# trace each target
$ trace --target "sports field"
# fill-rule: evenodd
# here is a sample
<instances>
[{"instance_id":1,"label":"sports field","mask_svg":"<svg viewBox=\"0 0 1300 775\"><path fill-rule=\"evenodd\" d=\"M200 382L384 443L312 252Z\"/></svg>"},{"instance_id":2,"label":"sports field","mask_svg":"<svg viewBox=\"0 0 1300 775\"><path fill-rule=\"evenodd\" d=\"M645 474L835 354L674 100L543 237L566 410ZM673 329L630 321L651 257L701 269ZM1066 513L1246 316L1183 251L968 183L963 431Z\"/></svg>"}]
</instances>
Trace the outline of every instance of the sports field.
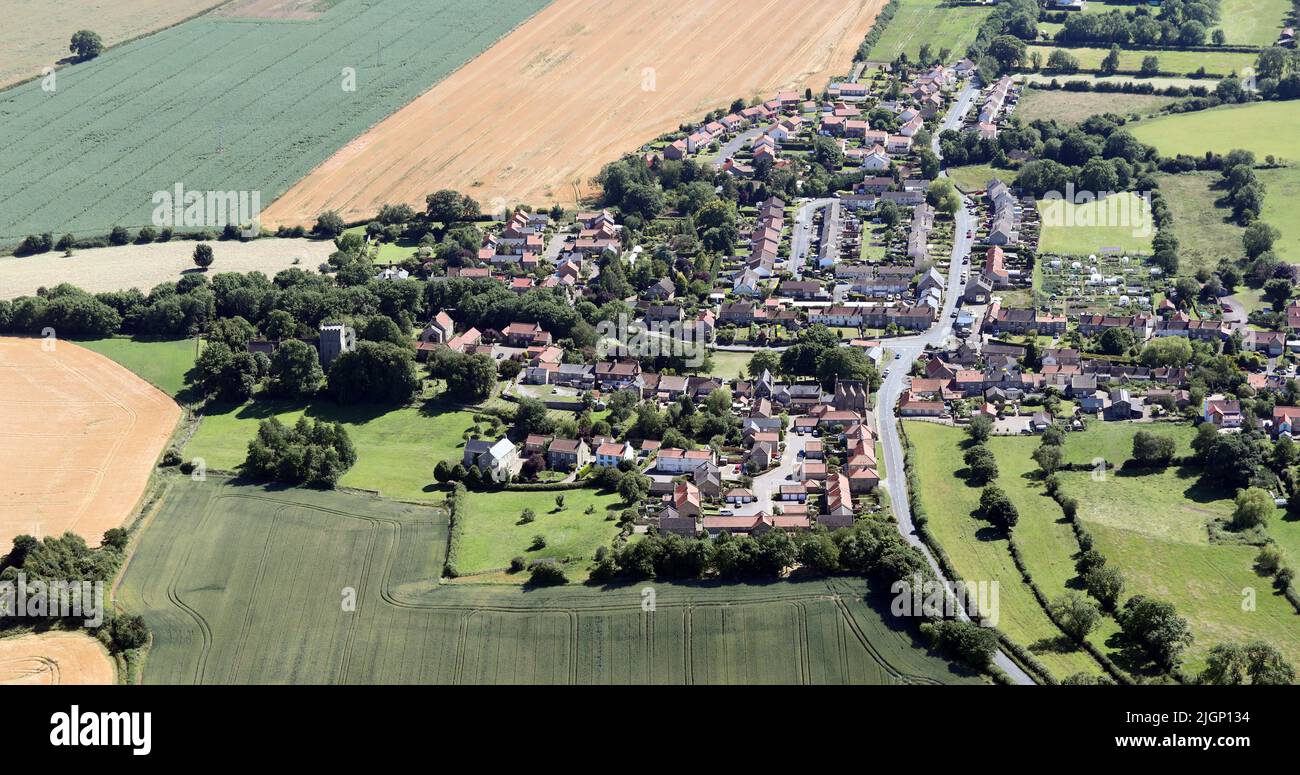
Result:
<instances>
[{"instance_id":1,"label":"sports field","mask_svg":"<svg viewBox=\"0 0 1300 775\"><path fill-rule=\"evenodd\" d=\"M113 660L100 642L81 632L52 631L40 634L28 634L0 639L0 686L13 685L110 685L115 683L115 668Z\"/></svg>"},{"instance_id":2,"label":"sports field","mask_svg":"<svg viewBox=\"0 0 1300 775\"><path fill-rule=\"evenodd\" d=\"M866 584L852 579L754 585L688 585L644 584L606 589L571 585L547 590L506 586L437 584L447 533L447 517L439 510L345 494L239 486L213 479L204 484L174 478L126 573L117 600L128 612L144 614L155 639L143 672L146 683L518 683L541 684L640 683L972 683L981 681L918 649L912 632L895 626L864 601Z\"/></svg>"},{"instance_id":3,"label":"sports field","mask_svg":"<svg viewBox=\"0 0 1300 775\"><path fill-rule=\"evenodd\" d=\"M372 215L382 203L400 201L422 206L427 192L454 187L474 197L493 213L518 202L532 205L573 204L603 164L736 99L769 98L780 88L822 90L831 75L843 74L885 0L827 0L815 3L794 3L783 0L724 0L612 2L608 0L556 0L533 19L409 105L334 154L264 212L268 225L307 223L321 210L336 209L349 221ZM707 63L708 77L700 77L700 63Z\"/></svg>"},{"instance_id":4,"label":"sports field","mask_svg":"<svg viewBox=\"0 0 1300 775\"><path fill-rule=\"evenodd\" d=\"M545 5L547 0L383 0L341 0L312 20L209 14L104 53L100 58L61 70L56 92L44 92L36 81L0 94L6 141L0 151L0 242L44 231L103 234L116 224L135 228L151 222L154 192L173 190L259 192L263 207L338 149L471 59Z\"/></svg>"},{"instance_id":5,"label":"sports field","mask_svg":"<svg viewBox=\"0 0 1300 775\"><path fill-rule=\"evenodd\" d=\"M953 56L962 56L969 45L973 43L980 24L991 11L991 7L965 6L945 6L943 0L902 0L901 7L868 55L872 61L892 62L901 52L913 59L917 58L922 45L929 45L934 56L938 56L942 49L949 48Z\"/></svg>"},{"instance_id":6,"label":"sports field","mask_svg":"<svg viewBox=\"0 0 1300 775\"><path fill-rule=\"evenodd\" d=\"M51 67L70 56L69 44L72 34L88 26L99 34L105 46L112 46L186 19L205 10L222 4L226 0L80 0L76 2L36 2L32 0L3 0L0 5L6 23L0 27L0 89L27 78L43 75L44 68Z\"/></svg>"},{"instance_id":7,"label":"sports field","mask_svg":"<svg viewBox=\"0 0 1300 775\"><path fill-rule=\"evenodd\" d=\"M54 341L52 350L43 348L42 339L0 337L0 454L0 546L8 547L15 535L26 533L39 537L75 532L96 546L106 530L121 525L132 516L146 488L152 469L180 416L180 409L171 398L105 357L66 341Z\"/></svg>"},{"instance_id":8,"label":"sports field","mask_svg":"<svg viewBox=\"0 0 1300 775\"><path fill-rule=\"evenodd\" d=\"M192 259L196 243L187 239L174 241L77 250L69 257L58 251L20 257L0 257L0 299L35 294L37 289L70 282L91 293L137 288L146 292L159 283L174 282L198 270ZM336 248L331 240L268 238L244 242L236 240L208 242L214 252L214 262L207 273L260 271L270 277L285 269L297 267L313 274Z\"/></svg>"},{"instance_id":9,"label":"sports field","mask_svg":"<svg viewBox=\"0 0 1300 775\"><path fill-rule=\"evenodd\" d=\"M1149 207L1144 200L1132 193L1125 192L1113 195L1097 202L1074 204L1061 200L1042 200L1038 203L1042 224L1039 252L1045 254L1068 255L1090 255L1108 248L1135 254L1150 254L1154 228Z\"/></svg>"}]
</instances>

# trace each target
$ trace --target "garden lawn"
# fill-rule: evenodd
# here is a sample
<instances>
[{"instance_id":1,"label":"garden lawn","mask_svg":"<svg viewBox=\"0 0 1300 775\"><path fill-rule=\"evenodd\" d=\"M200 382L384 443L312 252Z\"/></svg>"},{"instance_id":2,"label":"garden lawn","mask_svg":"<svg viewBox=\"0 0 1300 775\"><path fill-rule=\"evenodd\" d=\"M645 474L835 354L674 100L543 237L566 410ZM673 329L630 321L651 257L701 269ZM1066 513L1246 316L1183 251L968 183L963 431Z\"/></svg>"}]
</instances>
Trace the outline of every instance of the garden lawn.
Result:
<instances>
[{"instance_id":1,"label":"garden lawn","mask_svg":"<svg viewBox=\"0 0 1300 775\"><path fill-rule=\"evenodd\" d=\"M750 352L735 352L713 351L711 355L713 365L711 375L725 378L731 380L744 379L749 362L754 354Z\"/></svg>"},{"instance_id":2,"label":"garden lawn","mask_svg":"<svg viewBox=\"0 0 1300 775\"><path fill-rule=\"evenodd\" d=\"M928 516L928 525L965 582L997 581L999 590L999 629L1030 651L1059 679L1080 672L1101 675L1102 668L1087 652L1067 645L1063 635L1047 616L1013 562L1007 540L1002 532L974 515L982 488L970 486L957 474L964 469L961 444L965 436L961 431L933 423L910 421L904 424L914 450L913 459L917 465L922 504ZM1028 457L1034 448L1033 440L1014 438L994 438L989 445L997 457L1000 471L999 482L1028 520L1038 522L1038 529L1027 532L1022 551L1032 551L1042 557L1043 563L1060 567L1068 561L1074 542L1053 545L1053 541L1066 538L1052 522L1060 511L1025 474L1034 466Z\"/></svg>"},{"instance_id":3,"label":"garden lawn","mask_svg":"<svg viewBox=\"0 0 1300 775\"><path fill-rule=\"evenodd\" d=\"M1154 229L1151 222L1150 209L1144 200L1130 192L1122 192L1095 203L1075 204L1062 200L1039 200L1038 205L1043 224L1039 250L1040 254L1084 256L1100 252L1105 249L1114 249L1127 253L1150 254Z\"/></svg>"},{"instance_id":4,"label":"garden lawn","mask_svg":"<svg viewBox=\"0 0 1300 775\"><path fill-rule=\"evenodd\" d=\"M1133 475L1119 473L1099 482L1083 471L1061 473L1062 488L1079 501L1079 515L1095 539L1098 550L1123 573L1127 582L1123 598L1140 593L1169 601L1189 623L1196 639L1185 655L1184 666L1192 673L1201 671L1207 651L1217 643L1263 640L1277 647L1291 664L1300 664L1300 617L1286 600L1272 591L1269 581L1256 574L1252 566L1259 549L1254 546L1210 543L1206 525L1212 518L1230 516L1233 507L1228 493L1201 482L1198 470L1174 469ZM1243 605L1248 590L1254 590L1254 610Z\"/></svg>"},{"instance_id":5,"label":"garden lawn","mask_svg":"<svg viewBox=\"0 0 1300 775\"><path fill-rule=\"evenodd\" d=\"M461 462L463 442L462 434L474 424L472 411L440 408L436 403L393 409L370 406L341 406L326 399L306 405L286 402L259 401L238 407L210 407L183 453L187 459L202 458L210 470L236 470L246 457L248 444L254 438L260 421L274 416L290 426L303 416L344 424L357 451L358 461L340 480L339 486L378 491L384 497L419 500L441 500L445 493L434 482L432 471L438 461Z\"/></svg>"},{"instance_id":6,"label":"garden lawn","mask_svg":"<svg viewBox=\"0 0 1300 775\"><path fill-rule=\"evenodd\" d=\"M610 514L616 515L625 505L617 494L603 494L589 488L560 491L520 491L474 492L468 494L458 553L457 567L462 576L500 571L508 568L512 559L517 556L529 561L547 558L562 563L571 582L585 579L597 547L610 545L619 531L615 520L605 519ZM532 508L537 516L532 523L521 523L521 515L525 508ZM530 548L536 535L545 536L546 546L539 549ZM564 509L557 512L555 500L559 494L565 497ZM520 584L527 580L527 574L515 574ZM595 506L592 514L585 513L588 506Z\"/></svg>"},{"instance_id":7,"label":"garden lawn","mask_svg":"<svg viewBox=\"0 0 1300 775\"><path fill-rule=\"evenodd\" d=\"M174 398L180 397L186 392L185 375L194 365L196 354L196 342L191 339L169 340L138 340L127 337L113 337L99 340L76 342L81 346L109 358Z\"/></svg>"}]
</instances>

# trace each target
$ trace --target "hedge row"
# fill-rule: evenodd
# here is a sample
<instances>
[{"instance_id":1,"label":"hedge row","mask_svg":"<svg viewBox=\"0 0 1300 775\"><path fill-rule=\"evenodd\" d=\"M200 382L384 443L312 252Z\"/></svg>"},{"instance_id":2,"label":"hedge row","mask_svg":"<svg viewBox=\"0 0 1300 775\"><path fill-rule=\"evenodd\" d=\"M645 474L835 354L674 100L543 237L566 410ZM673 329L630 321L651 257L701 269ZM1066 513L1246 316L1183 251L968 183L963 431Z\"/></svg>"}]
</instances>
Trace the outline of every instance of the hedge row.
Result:
<instances>
[{"instance_id":1,"label":"hedge row","mask_svg":"<svg viewBox=\"0 0 1300 775\"><path fill-rule=\"evenodd\" d=\"M893 18L901 7L901 0L892 0L880 11L872 27L860 45L854 58L854 62L866 61L871 50L875 46Z\"/></svg>"},{"instance_id":2,"label":"hedge row","mask_svg":"<svg viewBox=\"0 0 1300 775\"><path fill-rule=\"evenodd\" d=\"M1069 80L1060 82L1054 78L1051 82L1031 82L1026 84L1027 88L1049 91L1116 93L1178 97L1208 97L1211 92L1207 87L1195 86L1187 88L1176 86L1158 88L1148 83L1126 81L1112 82L1102 82L1086 80Z\"/></svg>"},{"instance_id":3,"label":"hedge row","mask_svg":"<svg viewBox=\"0 0 1300 775\"><path fill-rule=\"evenodd\" d=\"M467 491L463 484L457 483L445 502L449 512L450 524L448 546L444 569L444 575L452 579L460 575L457 566L458 558L463 530L463 523L467 506L465 498Z\"/></svg>"}]
</instances>

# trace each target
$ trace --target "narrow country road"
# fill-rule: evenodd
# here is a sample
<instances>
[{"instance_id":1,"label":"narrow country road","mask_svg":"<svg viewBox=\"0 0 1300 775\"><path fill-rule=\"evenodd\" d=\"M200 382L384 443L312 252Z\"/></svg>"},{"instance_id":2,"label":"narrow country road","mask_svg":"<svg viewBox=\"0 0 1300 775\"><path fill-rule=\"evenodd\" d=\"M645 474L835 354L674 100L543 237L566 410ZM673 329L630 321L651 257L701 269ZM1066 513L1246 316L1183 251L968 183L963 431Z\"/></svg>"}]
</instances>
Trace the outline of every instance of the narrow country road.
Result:
<instances>
[{"instance_id":1,"label":"narrow country road","mask_svg":"<svg viewBox=\"0 0 1300 775\"><path fill-rule=\"evenodd\" d=\"M965 206L955 215L954 242L944 304L934 325L926 331L916 335L883 341L884 346L898 355L898 359L884 363L890 373L884 380L877 396L876 409L887 477L886 484L892 507L902 534L909 544L919 549L939 579L947 581L944 573L918 533L913 520L906 480L903 450L894 409L906 382L911 365L928 345L942 345L952 333L952 313L956 308L956 301L964 290L961 280L963 261L971 250L973 239L967 238L967 232L974 232L975 222L970 212ZM939 154L938 136L943 130L959 128L961 120L979 93L972 80L962 90L932 141L933 150ZM995 655L994 663L1016 683L1030 685L1036 682L1000 649ZM968 621L969 617L962 606L960 618ZM963 205L970 204L969 200L963 197Z\"/></svg>"}]
</instances>

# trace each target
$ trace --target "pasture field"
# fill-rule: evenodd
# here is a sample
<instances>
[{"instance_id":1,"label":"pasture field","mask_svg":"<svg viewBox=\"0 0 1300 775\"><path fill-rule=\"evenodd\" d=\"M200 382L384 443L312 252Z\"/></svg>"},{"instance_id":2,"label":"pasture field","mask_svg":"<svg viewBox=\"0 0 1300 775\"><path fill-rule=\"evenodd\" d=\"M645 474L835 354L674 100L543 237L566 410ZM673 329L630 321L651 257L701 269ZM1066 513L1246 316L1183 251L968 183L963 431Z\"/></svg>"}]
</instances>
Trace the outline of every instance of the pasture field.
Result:
<instances>
[{"instance_id":1,"label":"pasture field","mask_svg":"<svg viewBox=\"0 0 1300 775\"><path fill-rule=\"evenodd\" d=\"M1235 45L1250 45L1267 47L1275 44L1284 25L1283 21L1291 7L1289 0L1222 0L1219 26L1224 32L1228 43Z\"/></svg>"},{"instance_id":2,"label":"pasture field","mask_svg":"<svg viewBox=\"0 0 1300 775\"><path fill-rule=\"evenodd\" d=\"M1132 254L1150 254L1154 229L1149 207L1143 199L1132 192L1123 192L1094 203L1073 204L1062 199L1038 201L1038 206L1042 222L1039 253L1071 256L1087 256L1109 248Z\"/></svg>"},{"instance_id":3,"label":"pasture field","mask_svg":"<svg viewBox=\"0 0 1300 775\"><path fill-rule=\"evenodd\" d=\"M841 579L749 585L655 584L655 610L643 611L642 585L600 588L571 585L548 589L506 586L437 584L449 525L442 511L348 494L242 486L212 478L206 484L169 478L162 505L125 572L117 602L129 612L143 614L155 637L142 677L146 683L518 683L541 684L638 683L979 683L983 680L932 656L916 645L916 634L883 615L863 580ZM340 605L349 589L356 592L355 611Z\"/></svg>"},{"instance_id":4,"label":"pasture field","mask_svg":"<svg viewBox=\"0 0 1300 775\"><path fill-rule=\"evenodd\" d=\"M965 6L946 6L943 0L903 0L903 4L868 55L869 60L891 62L904 52L912 59L918 59L921 46L928 44L936 56L944 48L950 49L955 57L960 57L974 40L979 26L991 11L991 7Z\"/></svg>"},{"instance_id":5,"label":"pasture field","mask_svg":"<svg viewBox=\"0 0 1300 775\"><path fill-rule=\"evenodd\" d=\"M618 495L587 488L561 491L536 491L471 492L467 496L457 564L462 576L502 571L508 568L512 559L518 555L526 560L548 559L561 563L571 581L585 580L596 549L601 546L609 546L619 531L615 521L606 519L626 506ZM522 511L527 508L533 509L537 518L531 523L521 523ZM545 537L545 547L535 549L531 546L536 535ZM560 494L566 498L563 510L558 510L555 500ZM521 583L526 580L527 574L520 574L515 578ZM585 513L589 506L595 510L589 514Z\"/></svg>"},{"instance_id":6,"label":"pasture field","mask_svg":"<svg viewBox=\"0 0 1300 775\"><path fill-rule=\"evenodd\" d=\"M1174 217L1174 231L1179 240L1180 273L1193 274L1200 268L1214 269L1223 257L1235 261L1244 259L1242 240L1243 229L1231 220L1231 209L1217 207L1216 202L1225 192L1214 188L1219 178L1216 173L1190 173L1177 175L1161 174L1157 177L1158 185Z\"/></svg>"},{"instance_id":7,"label":"pasture field","mask_svg":"<svg viewBox=\"0 0 1300 775\"><path fill-rule=\"evenodd\" d=\"M327 398L307 405L280 401L258 401L237 407L209 406L197 430L183 451L187 459L202 458L210 470L234 471L246 459L248 443L256 436L259 421L275 416L288 426L303 416L343 424L356 448L359 460L340 480L338 486L374 490L389 498L424 500L444 498L432 475L437 461L461 462L463 442L462 434L473 425L473 412L446 408L435 403L394 409L371 406L342 406Z\"/></svg>"},{"instance_id":8,"label":"pasture field","mask_svg":"<svg viewBox=\"0 0 1300 775\"><path fill-rule=\"evenodd\" d=\"M1300 134L1294 130L1300 120L1300 103L1288 101L1257 103L1245 106L1224 108L1158 118L1134 124L1131 131L1139 140L1155 146L1164 155L1186 154L1200 155L1208 151L1224 153L1237 148L1252 150L1261 164L1272 154L1280 163L1293 165L1300 160ZM1257 170L1267 190L1262 219L1280 230L1283 235L1273 249L1280 259L1293 263L1300 263L1300 225L1293 215L1300 202L1300 170L1293 166ZM1226 211L1204 218L1218 231L1216 224ZM1185 239L1182 234L1190 229L1179 230L1180 240ZM1198 238L1188 235L1195 245Z\"/></svg>"},{"instance_id":9,"label":"pasture field","mask_svg":"<svg viewBox=\"0 0 1300 775\"><path fill-rule=\"evenodd\" d=\"M185 240L77 250L69 257L57 251L21 257L0 256L0 299L36 294L37 289L69 282L91 293L138 288L146 293L159 283L177 281L186 275L198 271L192 260L196 242ZM313 274L336 248L331 240L265 238L248 241L211 241L215 260L207 273L260 271L270 277L283 270L296 267Z\"/></svg>"},{"instance_id":10,"label":"pasture field","mask_svg":"<svg viewBox=\"0 0 1300 775\"><path fill-rule=\"evenodd\" d=\"M105 339L77 342L80 346L111 359L172 397L176 399L186 392L185 375L194 365L196 357L196 341L192 339L168 340L138 340L122 336Z\"/></svg>"},{"instance_id":11,"label":"pasture field","mask_svg":"<svg viewBox=\"0 0 1300 775\"><path fill-rule=\"evenodd\" d=\"M82 632L51 631L39 634L27 634L0 639L0 686L14 685L114 685L116 671L113 659L100 642Z\"/></svg>"},{"instance_id":12,"label":"pasture field","mask_svg":"<svg viewBox=\"0 0 1300 775\"><path fill-rule=\"evenodd\" d=\"M55 341L51 350L44 349L45 339L0 337L0 416L6 420L0 428L0 546L8 547L15 535L25 533L40 537L72 531L97 546L106 530L121 525L134 515L158 458L180 418L180 408L170 397L105 357L67 341Z\"/></svg>"},{"instance_id":13,"label":"pasture field","mask_svg":"<svg viewBox=\"0 0 1300 775\"><path fill-rule=\"evenodd\" d=\"M1160 117L1131 124L1128 129L1137 139L1154 146L1165 156L1180 154L1200 155L1208 151L1224 153L1237 148L1253 150L1261 162L1269 154L1291 161L1300 160L1300 134L1293 130L1300 118L1300 104L1295 101L1270 101Z\"/></svg>"},{"instance_id":14,"label":"pasture field","mask_svg":"<svg viewBox=\"0 0 1300 775\"><path fill-rule=\"evenodd\" d=\"M1127 72L1138 73L1145 57L1153 55L1159 59L1159 72L1183 75L1197 72L1203 66L1207 75L1221 77L1241 72L1245 67L1254 67L1256 54L1225 51L1193 51L1170 49L1158 50L1121 50L1119 70ZM1109 47L1061 47L1079 61L1081 71L1097 71L1109 52ZM1040 53L1044 64L1058 46L1028 45L1026 57L1031 57L1035 53ZM1078 74L1064 74L1058 77L1073 77ZM1207 86L1213 86L1214 81L1206 81Z\"/></svg>"},{"instance_id":15,"label":"pasture field","mask_svg":"<svg viewBox=\"0 0 1300 775\"><path fill-rule=\"evenodd\" d=\"M547 0L499 0L487 4L473 0L341 0L313 19L264 18L254 14L209 14L104 53L98 58L60 71L57 92L43 91L39 82L23 84L0 95L0 113L8 140L0 150L0 177L9 183L0 194L0 242L44 231L103 234L113 226L139 227L152 222L154 192L174 190L259 192L264 207L329 155L470 60L545 5Z\"/></svg>"},{"instance_id":16,"label":"pasture field","mask_svg":"<svg viewBox=\"0 0 1300 775\"><path fill-rule=\"evenodd\" d=\"M1291 604L1272 590L1271 583L1252 570L1258 547L1211 543L1206 525L1211 519L1230 516L1233 508L1230 494L1203 482L1197 470L1171 469L1159 472L1126 474L1122 472L1097 483L1087 473L1069 472L1059 474L1065 491L1078 499L1079 513L1104 556L1124 573L1126 584L1123 598L1140 593L1170 601L1189 623L1196 639L1185 655L1184 665L1191 673L1200 672L1208 649L1219 643L1261 639L1275 646L1292 665L1300 658L1300 618ZM1273 518L1269 531L1278 533L1292 552L1295 521L1287 522L1281 512ZM1243 604L1248 590L1254 590L1254 610Z\"/></svg>"},{"instance_id":17,"label":"pasture field","mask_svg":"<svg viewBox=\"0 0 1300 775\"><path fill-rule=\"evenodd\" d=\"M1060 91L1029 88L1025 90L1014 113L1027 122L1039 119L1048 120L1054 119L1063 124L1076 124L1095 114L1104 113L1113 113L1126 116L1134 114L1151 115L1179 99L1165 96L1116 93Z\"/></svg>"},{"instance_id":18,"label":"pasture field","mask_svg":"<svg viewBox=\"0 0 1300 775\"><path fill-rule=\"evenodd\" d=\"M397 113L338 151L265 211L264 222L271 225L307 223L323 210L336 209L349 221L371 216L383 203L400 201L422 206L427 192L453 187L477 198L490 213L518 203L536 206L571 205L594 190L589 181L604 164L737 99L768 98L780 88L821 90L831 77L845 72L885 0L831 0L815 3L715 0L644 0L634 3L605 0L556 0L526 24ZM708 62L709 77L699 77L700 62Z\"/></svg>"},{"instance_id":19,"label":"pasture field","mask_svg":"<svg viewBox=\"0 0 1300 775\"><path fill-rule=\"evenodd\" d=\"M0 90L24 79L42 75L44 67L52 67L69 56L69 40L77 30L90 27L98 33L107 48L176 23L221 4L227 0L81 0L76 3L50 3L15 1L2 3L6 23L0 30Z\"/></svg>"},{"instance_id":20,"label":"pasture field","mask_svg":"<svg viewBox=\"0 0 1300 775\"><path fill-rule=\"evenodd\" d=\"M1084 650L1074 647L1048 617L1015 566L1005 535L974 515L982 488L969 485L957 472L964 470L960 445L965 436L960 430L932 423L909 420L905 429L913 446L922 501L929 519L928 525L964 580L968 582L997 581L999 590L999 629L1035 655L1059 680L1080 671L1099 676L1103 667ZM1021 512L1022 522L1035 524L1035 528L1017 536L1022 552L1035 555L1036 562L1055 568L1053 578L1065 575L1077 546L1067 527L1055 523L1062 516L1056 503L1046 496L1040 484L1023 476L1036 467L1030 458L1034 447L1030 441L1016 437L994 437L988 444L997 457L1000 471L999 485L1003 487Z\"/></svg>"},{"instance_id":21,"label":"pasture field","mask_svg":"<svg viewBox=\"0 0 1300 775\"><path fill-rule=\"evenodd\" d=\"M1177 443L1176 454L1182 456L1191 453L1190 443L1196 434L1195 426L1189 424L1164 422L1154 423L1133 423L1090 421L1086 432L1067 432L1063 447L1064 461L1071 464L1091 464L1099 458L1104 459L1109 467L1121 465L1132 457L1132 438L1139 430L1145 430L1157 435L1173 437Z\"/></svg>"}]
</instances>

